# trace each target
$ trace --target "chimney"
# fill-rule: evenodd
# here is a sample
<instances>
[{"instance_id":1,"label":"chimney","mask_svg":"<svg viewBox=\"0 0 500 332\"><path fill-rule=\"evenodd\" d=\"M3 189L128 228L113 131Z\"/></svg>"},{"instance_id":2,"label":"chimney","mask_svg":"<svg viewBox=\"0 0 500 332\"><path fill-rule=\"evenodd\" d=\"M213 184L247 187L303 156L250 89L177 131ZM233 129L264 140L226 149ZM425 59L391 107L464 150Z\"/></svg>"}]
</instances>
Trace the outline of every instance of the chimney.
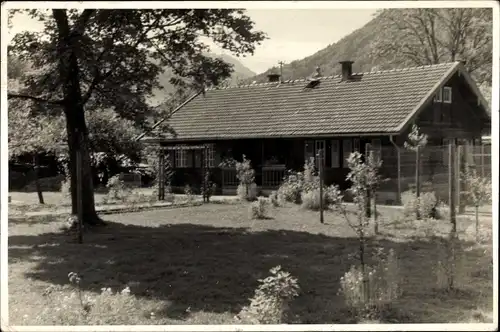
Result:
<instances>
[{"instance_id":1,"label":"chimney","mask_svg":"<svg viewBox=\"0 0 500 332\"><path fill-rule=\"evenodd\" d=\"M280 75L275 73L272 73L267 75L268 79L268 82L280 82Z\"/></svg>"},{"instance_id":2,"label":"chimney","mask_svg":"<svg viewBox=\"0 0 500 332\"><path fill-rule=\"evenodd\" d=\"M352 64L355 62L351 61L340 61L339 63L341 64L342 68L342 81L346 81L350 79L352 75Z\"/></svg>"}]
</instances>

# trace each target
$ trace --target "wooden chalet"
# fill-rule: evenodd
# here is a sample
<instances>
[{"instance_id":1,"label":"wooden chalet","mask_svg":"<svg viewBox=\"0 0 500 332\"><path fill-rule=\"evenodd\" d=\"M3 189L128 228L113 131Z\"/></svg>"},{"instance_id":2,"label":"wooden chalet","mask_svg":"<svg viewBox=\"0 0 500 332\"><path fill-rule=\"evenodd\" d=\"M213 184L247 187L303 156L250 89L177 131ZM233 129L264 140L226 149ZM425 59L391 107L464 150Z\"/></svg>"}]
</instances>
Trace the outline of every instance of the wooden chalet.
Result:
<instances>
[{"instance_id":1,"label":"wooden chalet","mask_svg":"<svg viewBox=\"0 0 500 332\"><path fill-rule=\"evenodd\" d=\"M181 188L188 184L198 189L203 179L203 150L199 147L208 144L207 164L210 168L211 180L217 184L219 194L233 194L238 183L234 169L219 168L221 161L231 157L240 160L244 153L251 161L256 173L256 184L265 191L277 189L288 169L302 170L305 160L315 156L318 149L325 149L324 167L326 184L336 183L345 188L345 178L348 171L345 160L352 151L357 150L364 154L367 142L374 151L379 150L381 158L398 156L413 124L417 124L429 137L429 145L442 145L452 140L471 143L488 134L491 126L487 103L461 61L401 69L361 73L352 73L352 61L342 61L341 65L342 75L282 81L279 75L269 75L269 82L244 86L208 89L191 97L168 118L156 124L155 129L163 122L168 124L169 130L162 132L156 129L141 136L142 141L171 148L168 158L175 169L172 186ZM398 177L398 162L383 163L383 172L387 175Z\"/></svg>"}]
</instances>

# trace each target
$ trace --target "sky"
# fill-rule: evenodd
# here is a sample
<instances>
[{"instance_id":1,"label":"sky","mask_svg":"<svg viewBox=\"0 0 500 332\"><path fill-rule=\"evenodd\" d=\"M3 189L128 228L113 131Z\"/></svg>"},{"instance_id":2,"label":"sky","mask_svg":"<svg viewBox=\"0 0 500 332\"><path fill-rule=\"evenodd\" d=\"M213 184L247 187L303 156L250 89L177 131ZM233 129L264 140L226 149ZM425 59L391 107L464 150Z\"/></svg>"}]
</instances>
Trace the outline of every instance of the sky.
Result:
<instances>
[{"instance_id":1,"label":"sky","mask_svg":"<svg viewBox=\"0 0 500 332\"><path fill-rule=\"evenodd\" d=\"M238 59L247 67L258 74L274 66L277 66L279 61L287 63L307 57L337 41L364 25L373 18L376 9L249 9L245 12L255 23L255 29L265 32L269 38L256 48L254 55ZM25 15L18 15L13 20L9 38L14 34L25 30L40 31L42 26L39 22L31 19ZM217 53L227 53L214 46L212 52Z\"/></svg>"}]
</instances>

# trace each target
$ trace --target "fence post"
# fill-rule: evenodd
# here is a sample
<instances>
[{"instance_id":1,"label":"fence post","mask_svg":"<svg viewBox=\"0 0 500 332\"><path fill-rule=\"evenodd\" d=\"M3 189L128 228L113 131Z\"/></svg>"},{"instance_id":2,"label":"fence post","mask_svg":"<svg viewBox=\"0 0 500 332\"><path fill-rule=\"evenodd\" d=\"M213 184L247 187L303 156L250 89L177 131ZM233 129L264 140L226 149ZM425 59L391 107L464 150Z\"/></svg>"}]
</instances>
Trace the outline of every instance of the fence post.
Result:
<instances>
[{"instance_id":1,"label":"fence post","mask_svg":"<svg viewBox=\"0 0 500 332\"><path fill-rule=\"evenodd\" d=\"M456 172L455 174L456 188L456 192L458 212L460 214L465 212L465 207L463 206L463 202L461 193L463 190L462 178L461 176L463 168L465 157L465 150L463 145L458 145L457 148L457 154L455 163L456 167L455 168Z\"/></svg>"},{"instance_id":2,"label":"fence post","mask_svg":"<svg viewBox=\"0 0 500 332\"><path fill-rule=\"evenodd\" d=\"M455 233L456 231L456 222L455 199L456 199L455 188L455 145L453 141L449 145L449 207L450 221L452 225L452 232Z\"/></svg>"},{"instance_id":3,"label":"fence post","mask_svg":"<svg viewBox=\"0 0 500 332\"><path fill-rule=\"evenodd\" d=\"M164 184L165 186L164 179L164 151L161 146L159 149L159 157L158 178L158 200L163 202L164 198Z\"/></svg>"},{"instance_id":4,"label":"fence post","mask_svg":"<svg viewBox=\"0 0 500 332\"><path fill-rule=\"evenodd\" d=\"M481 159L480 157L481 163L481 172L483 179L485 176L485 156L484 145L485 144L481 143Z\"/></svg>"},{"instance_id":5,"label":"fence post","mask_svg":"<svg viewBox=\"0 0 500 332\"><path fill-rule=\"evenodd\" d=\"M419 199L420 195L421 184L420 183L420 148L417 144L415 151L416 155L416 171L415 176L416 196L417 200ZM420 221L420 215L419 210L417 204L416 215L416 219Z\"/></svg>"},{"instance_id":6,"label":"fence post","mask_svg":"<svg viewBox=\"0 0 500 332\"><path fill-rule=\"evenodd\" d=\"M365 209L365 214L366 218L371 218L372 213L371 212L371 194L369 190L368 190L366 194ZM372 152L370 143L366 143L365 148L365 162L367 162L369 157Z\"/></svg>"},{"instance_id":7,"label":"fence post","mask_svg":"<svg viewBox=\"0 0 500 332\"><path fill-rule=\"evenodd\" d=\"M318 154L318 158L319 164L318 162L319 174L319 182L320 198L319 202L320 206L320 223L324 224L324 217L323 196L323 168L323 149L319 149Z\"/></svg>"}]
</instances>

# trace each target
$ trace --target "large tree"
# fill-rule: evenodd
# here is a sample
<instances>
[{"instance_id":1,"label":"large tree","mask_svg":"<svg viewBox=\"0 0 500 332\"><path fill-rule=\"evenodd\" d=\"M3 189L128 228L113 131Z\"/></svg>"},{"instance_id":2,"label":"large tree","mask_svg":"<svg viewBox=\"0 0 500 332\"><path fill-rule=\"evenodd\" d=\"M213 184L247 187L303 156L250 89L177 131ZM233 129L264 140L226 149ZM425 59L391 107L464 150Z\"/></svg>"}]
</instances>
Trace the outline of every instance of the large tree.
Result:
<instances>
[{"instance_id":1,"label":"large tree","mask_svg":"<svg viewBox=\"0 0 500 332\"><path fill-rule=\"evenodd\" d=\"M76 195L76 176L71 176L72 213L76 213L77 201L82 199L84 223L97 224L102 222L97 215L95 209L88 148L89 137L85 114L103 109L111 109L123 117L145 126L152 110L145 101L154 88L162 88L158 83L158 74L167 67L171 68L175 76L171 82L177 85L190 84L197 89L210 85L217 85L220 80L229 77L232 67L219 59L213 59L202 54L210 49L202 38L207 38L236 55L252 53L256 45L265 38L264 33L254 30L253 22L245 15L243 10L225 9L157 9L153 10L54 9L50 10L29 10L24 12L44 23L44 31L19 33L13 39L12 49L20 58L30 60L34 69L33 73L25 76L23 82L25 89L16 93L9 93L9 98L30 99L63 113L66 121L67 138L70 160L70 174L76 175L76 157L78 148L82 151L83 184L82 197Z\"/></svg>"},{"instance_id":2,"label":"large tree","mask_svg":"<svg viewBox=\"0 0 500 332\"><path fill-rule=\"evenodd\" d=\"M492 8L420 8L418 9L386 9L379 12L379 18L384 27L383 32L373 41L372 50L374 57L386 60L390 59L391 63L405 65L426 65L444 62L461 60L466 61L466 68L474 77L479 84L487 81L491 86L492 52Z\"/></svg>"}]
</instances>

